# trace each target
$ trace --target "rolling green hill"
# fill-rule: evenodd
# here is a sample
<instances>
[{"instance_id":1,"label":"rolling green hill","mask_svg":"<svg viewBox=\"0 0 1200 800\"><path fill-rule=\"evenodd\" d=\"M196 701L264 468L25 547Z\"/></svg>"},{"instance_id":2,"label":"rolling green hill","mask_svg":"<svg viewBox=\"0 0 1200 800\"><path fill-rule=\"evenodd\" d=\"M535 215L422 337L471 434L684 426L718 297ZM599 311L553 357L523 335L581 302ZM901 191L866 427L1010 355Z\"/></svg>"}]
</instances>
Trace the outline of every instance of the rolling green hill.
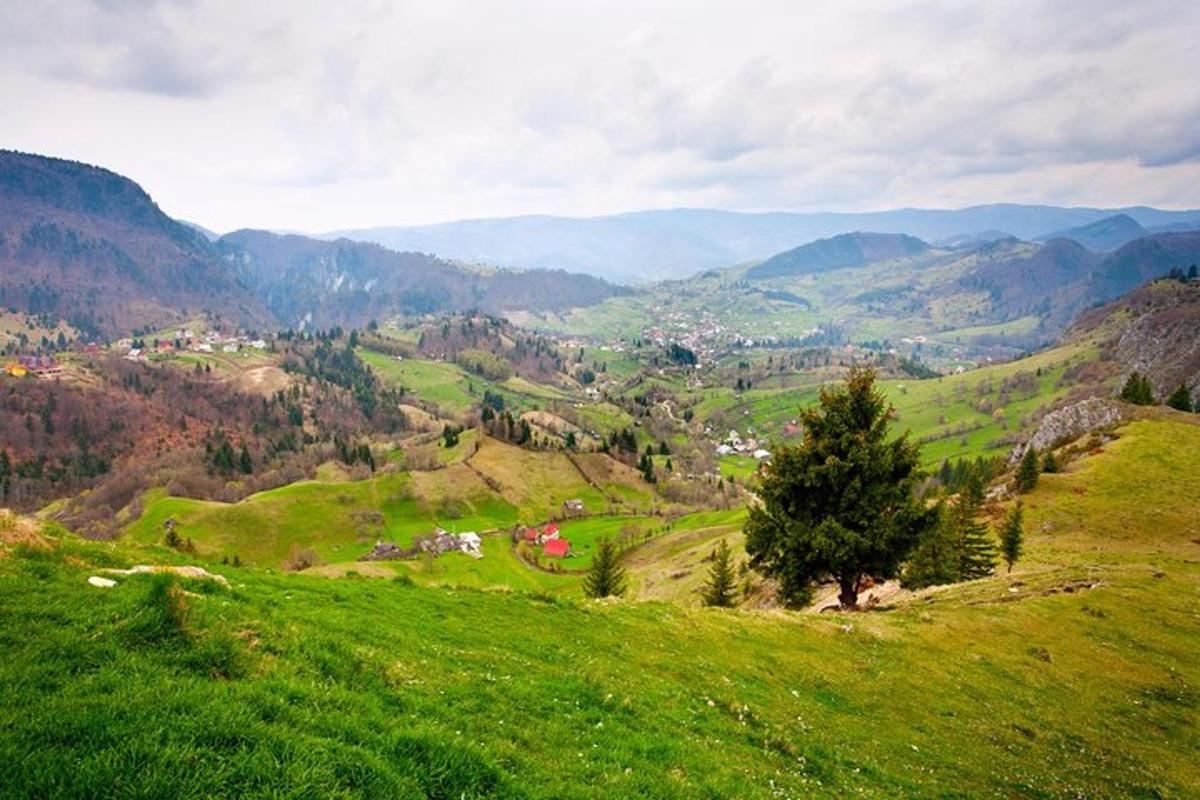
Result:
<instances>
[{"instance_id":1,"label":"rolling green hill","mask_svg":"<svg viewBox=\"0 0 1200 800\"><path fill-rule=\"evenodd\" d=\"M709 611L668 603L586 602L536 593L423 588L412 582L282 575L248 567L209 567L228 576L231 587L166 576L118 576L114 589L93 589L85 580L107 567L181 557L122 543L90 543L64 535L48 540L6 522L0 552L0 726L0 785L13 795L344 796L434 798L1076 796L1183 797L1200 793L1200 668L1195 657L1197 590L1195 497L1200 495L1200 428L1193 417L1162 412L1121 429L1119 439L1043 480L1026 501L1030 518L1027 554L1013 573L922 593L887 611L844 615Z\"/></svg>"}]
</instances>

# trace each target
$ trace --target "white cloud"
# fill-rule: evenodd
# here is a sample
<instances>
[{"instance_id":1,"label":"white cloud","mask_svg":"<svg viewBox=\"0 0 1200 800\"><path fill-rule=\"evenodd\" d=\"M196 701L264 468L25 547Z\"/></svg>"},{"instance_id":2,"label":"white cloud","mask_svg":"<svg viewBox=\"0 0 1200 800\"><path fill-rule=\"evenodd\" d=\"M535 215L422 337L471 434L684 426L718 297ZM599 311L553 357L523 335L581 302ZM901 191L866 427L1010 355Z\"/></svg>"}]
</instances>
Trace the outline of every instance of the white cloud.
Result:
<instances>
[{"instance_id":1,"label":"white cloud","mask_svg":"<svg viewBox=\"0 0 1200 800\"><path fill-rule=\"evenodd\" d=\"M1200 30L1200 5L1176 0L1075 4L1038 0L999 4L854 2L823 9L781 0L739 3L627 2L354 2L338 5L281 2L96 2L0 6L0 106L6 109L3 145L101 163L139 180L169 212L219 229L252 226L313 230L521 213L592 214L648 207L713 205L733 208L864 209L908 205L958 205L1009 200L1104 205L1200 206L1200 92L1190 48Z\"/></svg>"}]
</instances>

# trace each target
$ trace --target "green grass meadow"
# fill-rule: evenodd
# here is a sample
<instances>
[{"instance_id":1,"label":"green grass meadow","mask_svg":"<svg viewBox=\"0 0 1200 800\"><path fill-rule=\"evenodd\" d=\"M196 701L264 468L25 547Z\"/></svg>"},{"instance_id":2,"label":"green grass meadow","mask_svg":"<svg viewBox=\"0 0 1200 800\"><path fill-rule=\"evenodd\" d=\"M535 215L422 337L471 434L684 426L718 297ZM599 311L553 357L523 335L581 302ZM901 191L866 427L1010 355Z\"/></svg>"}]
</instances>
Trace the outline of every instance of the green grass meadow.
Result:
<instances>
[{"instance_id":1,"label":"green grass meadow","mask_svg":"<svg viewBox=\"0 0 1200 800\"><path fill-rule=\"evenodd\" d=\"M1200 426L1161 419L1127 425L1118 441L1044 480L1026 500L1031 519L1027 556L1013 573L928 592L889 610L849 615L704 610L663 602L587 602L570 593L428 587L416 564L405 580L331 579L219 566L232 588L159 576L133 576L106 590L87 586L87 576L146 557L130 543L88 543L65 536L55 548L15 545L0 560L0 787L6 796L531 798L1024 797L1191 797L1200 792L1200 665L1196 660L1198 568L1193 500L1200 491ZM714 512L683 525L704 531L734 521Z\"/></svg>"}]
</instances>

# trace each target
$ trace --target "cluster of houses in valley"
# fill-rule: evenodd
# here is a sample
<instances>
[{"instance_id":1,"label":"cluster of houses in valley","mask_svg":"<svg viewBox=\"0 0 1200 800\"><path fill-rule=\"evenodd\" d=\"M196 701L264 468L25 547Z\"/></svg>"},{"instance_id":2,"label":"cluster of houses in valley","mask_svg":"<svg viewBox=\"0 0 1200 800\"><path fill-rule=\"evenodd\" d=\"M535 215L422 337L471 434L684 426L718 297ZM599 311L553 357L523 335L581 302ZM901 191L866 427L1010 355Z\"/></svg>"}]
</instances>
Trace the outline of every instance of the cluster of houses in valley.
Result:
<instances>
[{"instance_id":1,"label":"cluster of houses in valley","mask_svg":"<svg viewBox=\"0 0 1200 800\"><path fill-rule=\"evenodd\" d=\"M736 429L731 429L726 437L715 449L715 455L722 456L737 454L750 455L759 461L763 461L770 458L770 452L761 446L760 442L752 436L744 440Z\"/></svg>"},{"instance_id":2,"label":"cluster of houses in valley","mask_svg":"<svg viewBox=\"0 0 1200 800\"><path fill-rule=\"evenodd\" d=\"M478 533L471 531L460 533L451 533L439 527L432 534L419 540L413 548L406 549L393 542L378 541L372 551L359 559L363 561L380 561L405 559L424 554L436 556L451 552L461 552L474 558L482 558L482 539Z\"/></svg>"},{"instance_id":3,"label":"cluster of houses in valley","mask_svg":"<svg viewBox=\"0 0 1200 800\"><path fill-rule=\"evenodd\" d=\"M440 555L444 553L458 551L475 558L483 558L481 537L475 532L451 533L437 527L432 537L421 541L419 547L424 552Z\"/></svg>"},{"instance_id":4,"label":"cluster of houses in valley","mask_svg":"<svg viewBox=\"0 0 1200 800\"><path fill-rule=\"evenodd\" d=\"M245 349L264 350L268 349L268 342L261 338L254 338L244 335L226 335L216 331L211 331L199 334L190 329L178 329L173 339L158 338L151 347L134 347L135 340L128 338L117 341L116 348L127 351L124 357L129 360L140 361L153 354L167 354L183 351L206 354L222 353L236 354Z\"/></svg>"},{"instance_id":5,"label":"cluster of houses in valley","mask_svg":"<svg viewBox=\"0 0 1200 800\"><path fill-rule=\"evenodd\" d=\"M522 534L522 539L528 545L541 547L543 556L555 558L564 558L571 554L569 541L561 537L559 525L555 523L548 523L540 528L534 527L527 527Z\"/></svg>"}]
</instances>

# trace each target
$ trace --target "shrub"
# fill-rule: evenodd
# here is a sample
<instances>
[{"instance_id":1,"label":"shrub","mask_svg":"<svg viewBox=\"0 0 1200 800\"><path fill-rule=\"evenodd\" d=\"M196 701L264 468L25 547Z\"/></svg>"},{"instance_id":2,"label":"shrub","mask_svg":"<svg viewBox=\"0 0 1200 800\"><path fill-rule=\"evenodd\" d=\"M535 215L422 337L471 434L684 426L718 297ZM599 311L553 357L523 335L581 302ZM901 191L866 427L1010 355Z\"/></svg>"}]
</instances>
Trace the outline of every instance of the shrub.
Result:
<instances>
[{"instance_id":1,"label":"shrub","mask_svg":"<svg viewBox=\"0 0 1200 800\"><path fill-rule=\"evenodd\" d=\"M289 554L282 566L283 569L289 571L301 571L317 564L318 560L316 553L311 547L307 548L303 548L297 543L292 543Z\"/></svg>"}]
</instances>

